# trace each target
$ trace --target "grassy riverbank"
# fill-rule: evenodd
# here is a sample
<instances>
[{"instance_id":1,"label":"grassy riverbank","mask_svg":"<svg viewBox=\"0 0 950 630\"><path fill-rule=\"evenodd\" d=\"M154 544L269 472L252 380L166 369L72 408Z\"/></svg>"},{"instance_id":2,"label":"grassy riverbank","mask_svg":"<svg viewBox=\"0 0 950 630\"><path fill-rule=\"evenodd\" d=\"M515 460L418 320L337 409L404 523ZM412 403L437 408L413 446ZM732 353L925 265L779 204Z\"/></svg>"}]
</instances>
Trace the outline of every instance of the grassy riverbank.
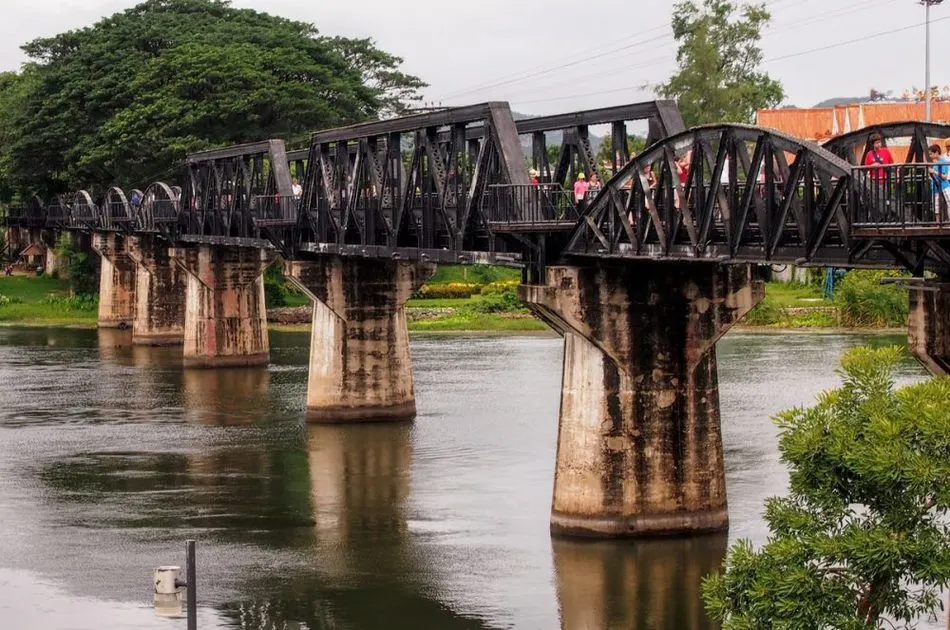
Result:
<instances>
[{"instance_id":1,"label":"grassy riverbank","mask_svg":"<svg viewBox=\"0 0 950 630\"><path fill-rule=\"evenodd\" d=\"M892 330L906 326L907 308L906 292L893 286L880 286L881 272L857 272L848 275L839 283L834 300L824 299L820 285L767 283L765 299L738 324L744 330L776 331L785 330L845 331ZM517 300L518 270L496 267L462 267L444 266L407 303L409 330L419 332L475 331L480 332L523 332L548 330L547 326L536 318ZM0 325L95 327L98 303L94 296L71 297L67 282L55 278L20 275L0 278ZM268 282L267 302L270 307L278 299L288 307L309 305L308 298L283 283ZM278 329L307 329L309 324L297 325L271 324Z\"/></svg>"},{"instance_id":2,"label":"grassy riverbank","mask_svg":"<svg viewBox=\"0 0 950 630\"><path fill-rule=\"evenodd\" d=\"M95 327L97 321L98 303L95 296L71 297L68 284L64 281L55 278L18 275L9 277L0 277L0 324L16 325L63 326Z\"/></svg>"}]
</instances>

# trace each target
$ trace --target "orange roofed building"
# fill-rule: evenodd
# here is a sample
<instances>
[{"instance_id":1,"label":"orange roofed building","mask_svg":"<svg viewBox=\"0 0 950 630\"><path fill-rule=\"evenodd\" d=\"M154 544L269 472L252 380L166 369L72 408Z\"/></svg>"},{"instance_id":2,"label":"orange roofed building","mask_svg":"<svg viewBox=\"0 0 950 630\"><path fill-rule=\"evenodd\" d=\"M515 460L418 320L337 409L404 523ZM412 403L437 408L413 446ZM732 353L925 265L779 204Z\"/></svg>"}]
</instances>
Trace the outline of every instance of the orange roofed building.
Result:
<instances>
[{"instance_id":1,"label":"orange roofed building","mask_svg":"<svg viewBox=\"0 0 950 630\"><path fill-rule=\"evenodd\" d=\"M818 143L822 143L835 136L878 124L914 120L925 120L925 104L912 102L869 102L843 105L824 108L800 109L775 109L759 110L755 119L758 126L775 129L798 138ZM950 101L932 101L932 121L937 122L950 122Z\"/></svg>"}]
</instances>

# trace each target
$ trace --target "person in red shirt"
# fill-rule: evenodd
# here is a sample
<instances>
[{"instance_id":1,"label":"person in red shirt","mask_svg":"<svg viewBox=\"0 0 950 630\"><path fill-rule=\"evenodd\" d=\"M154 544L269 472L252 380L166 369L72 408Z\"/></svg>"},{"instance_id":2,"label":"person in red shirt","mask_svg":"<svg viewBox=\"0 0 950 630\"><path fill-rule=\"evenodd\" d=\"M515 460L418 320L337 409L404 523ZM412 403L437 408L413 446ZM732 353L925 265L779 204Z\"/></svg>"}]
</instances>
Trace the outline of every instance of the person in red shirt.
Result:
<instances>
[{"instance_id":1,"label":"person in red shirt","mask_svg":"<svg viewBox=\"0 0 950 630\"><path fill-rule=\"evenodd\" d=\"M888 148L884 145L882 135L875 133L870 138L871 144L871 148L866 154L863 161L864 166L870 166L879 165L883 166L893 164L894 160L892 155ZM887 170L883 168L870 169L870 176L875 182L882 183L887 179Z\"/></svg>"}]
</instances>

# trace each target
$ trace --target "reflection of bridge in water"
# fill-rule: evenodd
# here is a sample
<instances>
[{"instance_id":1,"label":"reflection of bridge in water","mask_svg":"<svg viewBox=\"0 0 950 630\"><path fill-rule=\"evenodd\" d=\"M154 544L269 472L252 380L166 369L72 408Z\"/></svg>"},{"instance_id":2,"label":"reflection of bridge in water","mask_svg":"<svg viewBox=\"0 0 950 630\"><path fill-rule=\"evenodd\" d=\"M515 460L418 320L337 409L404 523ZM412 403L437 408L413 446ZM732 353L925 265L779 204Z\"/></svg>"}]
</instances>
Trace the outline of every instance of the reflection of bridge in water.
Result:
<instances>
[{"instance_id":1,"label":"reflection of bridge in water","mask_svg":"<svg viewBox=\"0 0 950 630\"><path fill-rule=\"evenodd\" d=\"M715 342L763 296L754 265L768 263L907 269L918 278L911 288L910 349L934 372L946 372L950 361L950 296L944 283L923 279L924 272L950 278L950 225L943 202L932 193L924 148L931 138L950 138L950 126L901 123L877 130L909 141L905 163L872 169L852 165L866 151L867 133L847 134L820 147L771 130L741 125L715 125L686 130L672 103L654 102L515 122L506 103L496 102L315 132L305 157L274 140L190 155L176 184L150 183L136 207L119 187L32 201L7 216L11 241L23 242L62 232L91 234L103 261L100 324L132 323L133 342L183 342L185 365L207 367L264 365L269 359L262 272L280 254L293 280L315 301L306 414L319 423L409 419L416 413L404 304L437 263L502 263L523 267L522 297L534 312L565 337L565 352L552 526L559 533L600 536L707 533L726 530L728 520L719 412ZM566 191L579 171L597 171L589 128L609 124L613 175L596 196L564 205ZM627 124L648 124L651 144L637 157L626 153ZM552 131L564 137L558 160L549 162L546 144ZM292 196L290 166L305 173L303 195ZM529 164L541 172L538 188L528 179ZM530 161L522 150L522 139L531 142Z\"/></svg>"},{"instance_id":2,"label":"reflection of bridge in water","mask_svg":"<svg viewBox=\"0 0 950 630\"><path fill-rule=\"evenodd\" d=\"M444 628L498 627L506 611L501 602L490 620L471 601L485 601L485 591L494 592L484 572L465 589L464 570L454 552L434 544L429 530L415 531L411 499L414 427L405 423L350 426L311 426L299 431L290 413L281 413L279 395L263 396L256 405L247 389L250 370L200 371L176 369L164 349L133 348L108 334L101 345L113 352L100 359L109 365L109 382L125 377L136 364L141 366L136 387L162 392L159 409L167 409L169 424L149 431L165 435L162 452L138 452L127 446L120 452L88 452L47 464L41 473L47 501L83 504L75 514L80 521L133 540L144 537L152 541L193 537L199 539L203 597L230 623L243 628L343 627ZM565 544L555 541L553 561L562 628L614 628L619 621L634 627L662 627L667 618L686 630L706 628L697 602L700 575L721 560L722 540L704 538L680 543ZM538 605L553 620L557 614L553 599ZM163 389L168 379L180 393L182 409L173 404L177 394ZM484 567L505 566L503 559L486 560Z\"/></svg>"}]
</instances>

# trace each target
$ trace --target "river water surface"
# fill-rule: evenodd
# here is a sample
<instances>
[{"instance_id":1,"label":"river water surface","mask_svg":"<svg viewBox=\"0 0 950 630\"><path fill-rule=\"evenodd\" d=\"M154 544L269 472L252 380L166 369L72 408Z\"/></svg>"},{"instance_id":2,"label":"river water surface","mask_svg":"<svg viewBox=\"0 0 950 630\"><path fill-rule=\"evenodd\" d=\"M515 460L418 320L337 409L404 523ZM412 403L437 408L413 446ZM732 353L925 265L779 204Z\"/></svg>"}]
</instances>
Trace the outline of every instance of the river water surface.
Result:
<instances>
[{"instance_id":1,"label":"river water surface","mask_svg":"<svg viewBox=\"0 0 950 630\"><path fill-rule=\"evenodd\" d=\"M306 426L303 421L309 337L307 333L272 333L270 369L195 371L180 368L180 349L130 348L127 334L105 331L2 329L0 339L0 627L57 629L184 628L184 620L157 617L152 606L151 569L163 564L183 564L184 539L198 539L199 627L315 629L609 628L699 630L709 628L700 599L699 579L720 564L729 541L743 536L762 543L767 533L761 515L764 498L785 491L786 471L778 460L776 430L768 418L781 409L811 402L816 393L837 384L833 369L845 348L860 343L903 343L903 339L824 335L729 335L717 345L731 525L730 535L680 541L603 543L551 540L548 530L559 400L561 341L557 337L414 336L412 349L419 416L412 425ZM901 366L902 381L925 376L910 360ZM946 627L943 619L925 628Z\"/></svg>"}]
</instances>

